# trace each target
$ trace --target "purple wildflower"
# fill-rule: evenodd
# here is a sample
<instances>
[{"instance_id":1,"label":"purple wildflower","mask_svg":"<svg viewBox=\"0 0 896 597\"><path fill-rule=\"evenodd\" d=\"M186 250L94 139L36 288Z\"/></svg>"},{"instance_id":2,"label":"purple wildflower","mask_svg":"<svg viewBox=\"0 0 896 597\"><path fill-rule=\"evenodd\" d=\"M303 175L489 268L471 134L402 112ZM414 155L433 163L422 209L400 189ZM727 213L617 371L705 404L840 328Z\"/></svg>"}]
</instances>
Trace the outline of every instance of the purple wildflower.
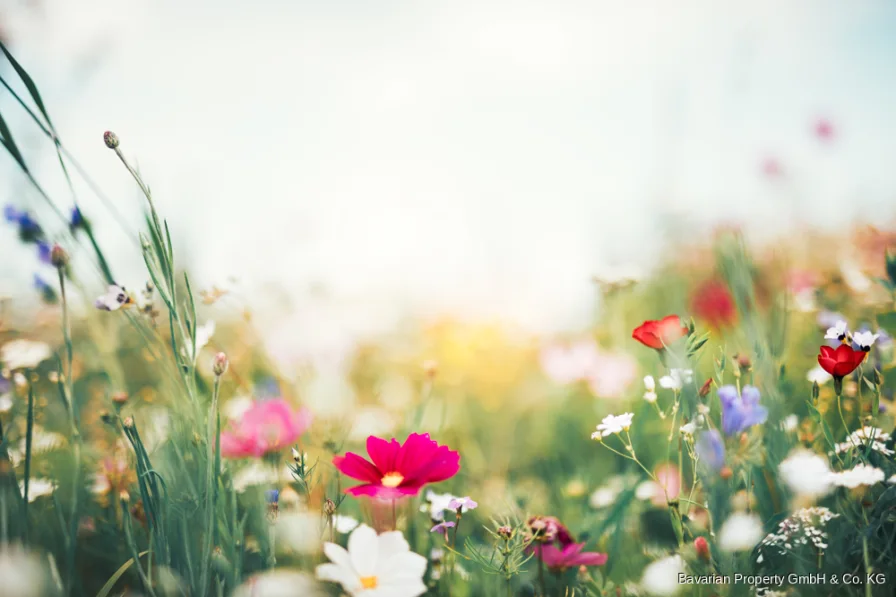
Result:
<instances>
[{"instance_id":1,"label":"purple wildflower","mask_svg":"<svg viewBox=\"0 0 896 597\"><path fill-rule=\"evenodd\" d=\"M706 464L710 470L717 472L724 466L725 456L725 448L720 434L715 428L702 433L698 439L695 448L700 461Z\"/></svg>"},{"instance_id":2,"label":"purple wildflower","mask_svg":"<svg viewBox=\"0 0 896 597\"><path fill-rule=\"evenodd\" d=\"M734 385L727 385L720 388L718 392L722 407L722 427L725 434L729 436L743 431L755 425L764 423L768 416L768 409L759 404L760 394L758 389L749 385L745 386L739 396Z\"/></svg>"},{"instance_id":3,"label":"purple wildflower","mask_svg":"<svg viewBox=\"0 0 896 597\"><path fill-rule=\"evenodd\" d=\"M51 255L52 249L49 243L42 241L38 241L38 254L40 261L46 264L51 265Z\"/></svg>"}]
</instances>

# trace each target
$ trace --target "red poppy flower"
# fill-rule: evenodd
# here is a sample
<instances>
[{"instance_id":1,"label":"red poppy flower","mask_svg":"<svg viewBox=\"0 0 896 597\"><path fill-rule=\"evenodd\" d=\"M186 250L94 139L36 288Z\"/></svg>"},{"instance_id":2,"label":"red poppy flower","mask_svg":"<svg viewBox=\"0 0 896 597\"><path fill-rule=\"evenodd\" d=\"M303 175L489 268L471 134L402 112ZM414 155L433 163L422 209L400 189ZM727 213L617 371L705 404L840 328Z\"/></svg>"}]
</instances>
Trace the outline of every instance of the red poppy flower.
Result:
<instances>
[{"instance_id":1,"label":"red poppy flower","mask_svg":"<svg viewBox=\"0 0 896 597\"><path fill-rule=\"evenodd\" d=\"M867 353L861 350L855 350L850 346L842 344L835 349L825 345L820 347L820 354L818 356L818 363L825 371L834 377L841 379L855 370L863 361Z\"/></svg>"},{"instance_id":2,"label":"red poppy flower","mask_svg":"<svg viewBox=\"0 0 896 597\"><path fill-rule=\"evenodd\" d=\"M333 463L341 473L366 483L347 489L346 492L354 496L365 496L388 500L417 495L425 484L443 481L452 477L459 471L459 453L430 439L429 434L412 433L402 445L395 438L389 441L373 436L368 437L367 449L371 462L354 453L334 457Z\"/></svg>"},{"instance_id":3,"label":"red poppy flower","mask_svg":"<svg viewBox=\"0 0 896 597\"><path fill-rule=\"evenodd\" d=\"M680 318L676 315L669 315L660 320L650 320L637 327L633 332L632 337L646 346L657 350L661 350L667 345L682 337L686 336L689 331L687 327L682 324Z\"/></svg>"},{"instance_id":4,"label":"red poppy flower","mask_svg":"<svg viewBox=\"0 0 896 597\"><path fill-rule=\"evenodd\" d=\"M719 280L713 279L705 282L698 287L691 298L691 311L699 319L703 320L712 327L718 329L729 327L735 324L737 319L737 310L734 298L726 284Z\"/></svg>"}]
</instances>

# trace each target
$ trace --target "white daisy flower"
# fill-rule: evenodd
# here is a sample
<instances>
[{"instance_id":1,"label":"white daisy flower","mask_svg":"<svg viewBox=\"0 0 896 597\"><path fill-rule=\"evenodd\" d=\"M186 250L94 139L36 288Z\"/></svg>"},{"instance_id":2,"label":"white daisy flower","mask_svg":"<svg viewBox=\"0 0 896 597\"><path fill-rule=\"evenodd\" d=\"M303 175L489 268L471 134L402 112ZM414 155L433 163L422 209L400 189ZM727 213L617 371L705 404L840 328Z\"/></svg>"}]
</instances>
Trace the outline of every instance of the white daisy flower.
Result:
<instances>
[{"instance_id":1,"label":"white daisy flower","mask_svg":"<svg viewBox=\"0 0 896 597\"><path fill-rule=\"evenodd\" d=\"M683 586L679 581L679 575L685 572L685 563L680 555L674 555L653 562L644 569L641 581L641 587L647 594L659 597L667 597L677 594Z\"/></svg>"},{"instance_id":2,"label":"white daisy flower","mask_svg":"<svg viewBox=\"0 0 896 597\"><path fill-rule=\"evenodd\" d=\"M858 345L861 350L869 351L881 334L868 331L866 332L857 332L853 334L853 342Z\"/></svg>"},{"instance_id":3,"label":"white daisy flower","mask_svg":"<svg viewBox=\"0 0 896 597\"><path fill-rule=\"evenodd\" d=\"M796 431L799 425L799 417L794 414L789 415L782 421L781 426L783 430L788 432L792 432Z\"/></svg>"},{"instance_id":4,"label":"white daisy flower","mask_svg":"<svg viewBox=\"0 0 896 597\"><path fill-rule=\"evenodd\" d=\"M4 364L6 369L13 371L23 369L32 369L37 367L41 363L51 357L52 351L49 345L43 342L33 341L25 339L18 339L5 343L0 350L0 361Z\"/></svg>"},{"instance_id":5,"label":"white daisy flower","mask_svg":"<svg viewBox=\"0 0 896 597\"><path fill-rule=\"evenodd\" d=\"M842 340L849 335L848 325L846 321L838 320L833 327L828 328L825 334L825 339Z\"/></svg>"},{"instance_id":6,"label":"white daisy flower","mask_svg":"<svg viewBox=\"0 0 896 597\"><path fill-rule=\"evenodd\" d=\"M720 549L730 552L745 551L752 550L765 536L762 523L757 515L742 513L736 513L729 516L719 531L718 542Z\"/></svg>"},{"instance_id":7,"label":"white daisy flower","mask_svg":"<svg viewBox=\"0 0 896 597\"><path fill-rule=\"evenodd\" d=\"M830 479L833 484L837 486L853 489L865 485L869 486L884 481L885 475L881 469L861 463L849 470L830 474Z\"/></svg>"},{"instance_id":8,"label":"white daisy flower","mask_svg":"<svg viewBox=\"0 0 896 597\"><path fill-rule=\"evenodd\" d=\"M680 428L680 433L685 436L689 437L693 437L694 433L695 433L697 428L696 424L692 421L684 425Z\"/></svg>"},{"instance_id":9,"label":"white daisy flower","mask_svg":"<svg viewBox=\"0 0 896 597\"><path fill-rule=\"evenodd\" d=\"M787 486L797 495L814 498L819 498L828 494L833 488L830 476L831 472L826 459L815 453L801 448L793 452L779 464L779 474Z\"/></svg>"},{"instance_id":10,"label":"white daisy flower","mask_svg":"<svg viewBox=\"0 0 896 597\"><path fill-rule=\"evenodd\" d=\"M591 435L592 439L600 439L615 434L619 433L630 428L632 423L633 413L625 413L621 415L607 415L597 427L597 431Z\"/></svg>"},{"instance_id":11,"label":"white daisy flower","mask_svg":"<svg viewBox=\"0 0 896 597\"><path fill-rule=\"evenodd\" d=\"M317 566L316 573L318 579L340 584L345 592L354 597L417 597L428 591L422 579L427 567L427 560L421 555L411 552L408 544L400 531L392 531L377 535L376 531L366 525L360 525L349 536L347 550L338 545L328 542L324 544L324 551L331 562Z\"/></svg>"},{"instance_id":12,"label":"white daisy flower","mask_svg":"<svg viewBox=\"0 0 896 597\"><path fill-rule=\"evenodd\" d=\"M823 385L832 379L832 376L822 368L816 365L816 366L809 370L806 377L810 383L818 383L819 386Z\"/></svg>"},{"instance_id":13,"label":"white daisy flower","mask_svg":"<svg viewBox=\"0 0 896 597\"><path fill-rule=\"evenodd\" d=\"M878 428L869 426L866 426L858 430L852 432L846 439L846 441L840 443L835 446L835 452L838 454L850 451L854 449L863 449L867 447L886 456L891 456L896 455L896 451L891 449L886 446L886 442L890 440L890 434L885 432Z\"/></svg>"},{"instance_id":14,"label":"white daisy flower","mask_svg":"<svg viewBox=\"0 0 896 597\"><path fill-rule=\"evenodd\" d=\"M677 391L682 389L683 385L686 384L691 383L693 378L693 371L689 369L670 369L669 374L660 378L659 382L661 387Z\"/></svg>"}]
</instances>

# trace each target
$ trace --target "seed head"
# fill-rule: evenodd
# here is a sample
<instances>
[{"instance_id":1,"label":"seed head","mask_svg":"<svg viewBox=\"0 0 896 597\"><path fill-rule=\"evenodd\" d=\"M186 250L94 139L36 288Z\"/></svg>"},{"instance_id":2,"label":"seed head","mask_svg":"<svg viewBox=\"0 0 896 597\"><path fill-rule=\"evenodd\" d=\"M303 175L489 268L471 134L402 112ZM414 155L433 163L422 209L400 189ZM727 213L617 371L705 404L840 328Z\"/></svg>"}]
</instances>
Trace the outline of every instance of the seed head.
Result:
<instances>
[{"instance_id":1,"label":"seed head","mask_svg":"<svg viewBox=\"0 0 896 597\"><path fill-rule=\"evenodd\" d=\"M111 149L117 149L120 143L119 139L115 133L110 131L106 131L103 135L103 139L106 146Z\"/></svg>"}]
</instances>

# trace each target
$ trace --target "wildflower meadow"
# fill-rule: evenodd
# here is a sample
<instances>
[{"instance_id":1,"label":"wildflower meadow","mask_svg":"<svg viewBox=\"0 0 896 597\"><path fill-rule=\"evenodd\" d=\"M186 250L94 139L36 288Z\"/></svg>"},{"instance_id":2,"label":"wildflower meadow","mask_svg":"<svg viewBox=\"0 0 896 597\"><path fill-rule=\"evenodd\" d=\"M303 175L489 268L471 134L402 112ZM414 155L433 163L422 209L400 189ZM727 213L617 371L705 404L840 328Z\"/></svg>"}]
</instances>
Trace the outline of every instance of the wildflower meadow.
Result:
<instances>
[{"instance_id":1,"label":"wildflower meadow","mask_svg":"<svg viewBox=\"0 0 896 597\"><path fill-rule=\"evenodd\" d=\"M316 373L280 369L253 327L252 306L233 301L230 289L195 287L165 214L157 208L150 185L136 166L141 149L112 132L97 131L96 140L132 179L137 198L108 198L60 137L35 81L4 45L12 69L4 73L0 141L26 187L6 202L0 234L17 237L34 257L31 310L4 303L0 322L0 597L143 595L148 596L558 597L798 595L892 596L896 590L896 453L894 427L896 296L896 235L870 226L817 237L815 251L795 251L784 238L772 247L750 246L736 229L702 230L660 257L649 275L594 280L598 311L592 327L564 337L538 337L511 326L448 319L429 322L354 348L347 384L357 399L350 409L321 409L306 402ZM75 188L145 216L133 239L146 265L141 271L113 272ZM70 188L48 191L8 125L13 110L30 118L29 130L52 145Z\"/></svg>"}]
</instances>

